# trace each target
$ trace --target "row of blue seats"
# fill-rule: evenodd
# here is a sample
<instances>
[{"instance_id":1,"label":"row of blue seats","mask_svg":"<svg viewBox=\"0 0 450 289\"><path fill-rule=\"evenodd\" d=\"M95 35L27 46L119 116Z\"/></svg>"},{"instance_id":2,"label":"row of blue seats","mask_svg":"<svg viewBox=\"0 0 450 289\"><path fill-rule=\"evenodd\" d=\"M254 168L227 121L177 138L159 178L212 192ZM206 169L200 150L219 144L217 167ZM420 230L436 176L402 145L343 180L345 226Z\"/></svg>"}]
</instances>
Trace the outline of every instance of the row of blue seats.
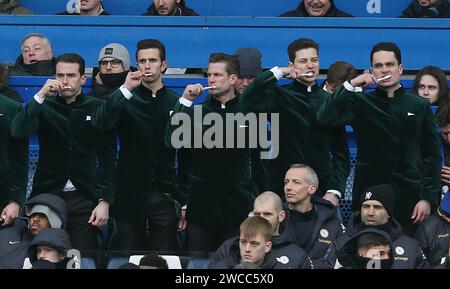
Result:
<instances>
[{"instance_id":1,"label":"row of blue seats","mask_svg":"<svg viewBox=\"0 0 450 289\"><path fill-rule=\"evenodd\" d=\"M294 10L301 0L229 0L225 1L221 0L186 0L187 6L193 9L198 13L205 16L277 16L287 11ZM334 0L337 7L342 10L355 16L362 17L398 17L412 0ZM154 0L103 0L105 8L108 12L114 15L142 15ZM71 6L77 0L42 0L38 1L34 0L21 0L22 5L28 8L36 14L53 14L58 12L65 11L67 5Z\"/></svg>"},{"instance_id":2,"label":"row of blue seats","mask_svg":"<svg viewBox=\"0 0 450 289\"><path fill-rule=\"evenodd\" d=\"M85 59L88 67L96 66L100 49L110 42L119 42L127 47L134 63L134 55L137 42L145 38L156 38L165 43L169 67L179 67L202 68L207 66L209 55L213 52L233 53L238 47L256 47L262 52L262 67L271 67L277 65L284 65L288 64L287 46L294 40L300 37L312 38L320 44L321 67L326 68L336 61L341 60L351 62L357 69L366 69L370 67L370 51L373 45L382 41L394 41L402 48L402 60L405 70L418 70L427 65L433 65L450 70L450 58L447 53L450 49L450 26L447 19L388 19L338 18L216 17L129 17L120 16L100 17L32 16L0 16L0 63L13 64L20 53L20 40L29 33L40 33L46 35L52 42L55 55L71 52L81 54Z\"/></svg>"}]
</instances>

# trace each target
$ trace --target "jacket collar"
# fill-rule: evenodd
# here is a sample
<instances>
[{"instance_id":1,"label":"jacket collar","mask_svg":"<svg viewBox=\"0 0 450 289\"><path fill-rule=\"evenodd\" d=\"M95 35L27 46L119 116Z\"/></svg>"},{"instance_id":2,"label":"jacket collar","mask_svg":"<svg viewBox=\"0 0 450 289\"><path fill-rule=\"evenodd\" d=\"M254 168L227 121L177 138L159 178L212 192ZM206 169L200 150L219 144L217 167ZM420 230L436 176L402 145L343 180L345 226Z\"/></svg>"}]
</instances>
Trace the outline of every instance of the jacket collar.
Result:
<instances>
[{"instance_id":1,"label":"jacket collar","mask_svg":"<svg viewBox=\"0 0 450 289\"><path fill-rule=\"evenodd\" d=\"M293 87L294 87L295 91L299 92L303 94L314 93L316 93L320 88L317 83L317 80L316 83L314 85L310 86L308 86L299 82L294 80L292 83Z\"/></svg>"},{"instance_id":2,"label":"jacket collar","mask_svg":"<svg viewBox=\"0 0 450 289\"><path fill-rule=\"evenodd\" d=\"M210 95L208 95L208 98L207 102L213 107L217 109L224 109L230 106L235 106L239 101L239 95L236 95L235 97L223 104L219 101Z\"/></svg>"},{"instance_id":3,"label":"jacket collar","mask_svg":"<svg viewBox=\"0 0 450 289\"><path fill-rule=\"evenodd\" d=\"M387 91L383 89L381 89L378 85L375 90L375 94L380 97L384 98L388 98ZM404 88L401 85L394 93L394 97L404 94L405 92Z\"/></svg>"}]
</instances>

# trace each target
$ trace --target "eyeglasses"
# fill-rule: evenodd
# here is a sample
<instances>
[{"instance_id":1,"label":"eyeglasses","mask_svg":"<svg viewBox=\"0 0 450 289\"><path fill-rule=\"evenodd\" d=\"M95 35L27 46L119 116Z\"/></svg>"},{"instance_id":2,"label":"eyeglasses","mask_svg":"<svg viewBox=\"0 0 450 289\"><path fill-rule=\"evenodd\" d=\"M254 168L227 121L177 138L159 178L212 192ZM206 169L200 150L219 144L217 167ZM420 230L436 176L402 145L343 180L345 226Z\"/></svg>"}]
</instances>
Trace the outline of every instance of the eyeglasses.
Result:
<instances>
[{"instance_id":1,"label":"eyeglasses","mask_svg":"<svg viewBox=\"0 0 450 289\"><path fill-rule=\"evenodd\" d=\"M116 59L111 59L113 60L102 60L99 62L101 67L107 67L109 63L112 66L110 67L116 68L122 63L121 61Z\"/></svg>"}]
</instances>

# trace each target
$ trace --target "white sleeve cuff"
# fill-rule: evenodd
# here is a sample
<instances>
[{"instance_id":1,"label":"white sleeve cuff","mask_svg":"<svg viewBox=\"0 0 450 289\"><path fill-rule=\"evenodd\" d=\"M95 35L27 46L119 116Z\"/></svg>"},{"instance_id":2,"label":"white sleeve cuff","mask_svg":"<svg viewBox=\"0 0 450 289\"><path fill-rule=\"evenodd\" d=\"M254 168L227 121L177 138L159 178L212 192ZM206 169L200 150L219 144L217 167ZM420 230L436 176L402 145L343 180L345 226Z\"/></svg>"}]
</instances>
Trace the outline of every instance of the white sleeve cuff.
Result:
<instances>
[{"instance_id":1,"label":"white sleeve cuff","mask_svg":"<svg viewBox=\"0 0 450 289\"><path fill-rule=\"evenodd\" d=\"M126 89L123 85L119 88L125 98L129 100L132 96L132 94L127 88Z\"/></svg>"},{"instance_id":2,"label":"white sleeve cuff","mask_svg":"<svg viewBox=\"0 0 450 289\"><path fill-rule=\"evenodd\" d=\"M34 99L40 104L42 104L44 102L45 98L45 97L38 96L36 93L34 96Z\"/></svg>"},{"instance_id":3,"label":"white sleeve cuff","mask_svg":"<svg viewBox=\"0 0 450 289\"><path fill-rule=\"evenodd\" d=\"M351 85L347 80L346 82L343 83L345 84L343 84L346 90L353 92L357 91L356 90L356 88Z\"/></svg>"},{"instance_id":4,"label":"white sleeve cuff","mask_svg":"<svg viewBox=\"0 0 450 289\"><path fill-rule=\"evenodd\" d=\"M191 107L193 103L192 101L187 99L183 97L180 97L179 100L179 102L183 105L187 107Z\"/></svg>"},{"instance_id":5,"label":"white sleeve cuff","mask_svg":"<svg viewBox=\"0 0 450 289\"><path fill-rule=\"evenodd\" d=\"M183 205L185 206L181 206L183 207L180 209L185 210L187 209L187 205Z\"/></svg>"},{"instance_id":6,"label":"white sleeve cuff","mask_svg":"<svg viewBox=\"0 0 450 289\"><path fill-rule=\"evenodd\" d=\"M339 196L339 199L342 199L342 193L337 190L327 190L327 193L329 193Z\"/></svg>"},{"instance_id":7,"label":"white sleeve cuff","mask_svg":"<svg viewBox=\"0 0 450 289\"><path fill-rule=\"evenodd\" d=\"M272 68L269 70L273 73L277 80L280 80L283 76L283 72L278 68L280 67L276 66Z\"/></svg>"}]
</instances>

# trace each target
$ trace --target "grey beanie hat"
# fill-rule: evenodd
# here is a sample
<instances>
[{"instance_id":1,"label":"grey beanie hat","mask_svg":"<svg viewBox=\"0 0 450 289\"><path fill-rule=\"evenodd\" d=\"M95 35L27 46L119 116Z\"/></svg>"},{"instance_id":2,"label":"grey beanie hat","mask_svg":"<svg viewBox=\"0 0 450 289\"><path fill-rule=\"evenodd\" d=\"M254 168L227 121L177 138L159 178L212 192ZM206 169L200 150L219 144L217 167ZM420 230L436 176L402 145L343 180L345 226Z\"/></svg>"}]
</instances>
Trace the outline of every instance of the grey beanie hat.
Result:
<instances>
[{"instance_id":1,"label":"grey beanie hat","mask_svg":"<svg viewBox=\"0 0 450 289\"><path fill-rule=\"evenodd\" d=\"M99 62L103 59L108 57L115 58L121 61L123 65L124 70L126 71L130 70L130 58L129 53L126 47L118 43L110 43L101 49L98 60Z\"/></svg>"},{"instance_id":2,"label":"grey beanie hat","mask_svg":"<svg viewBox=\"0 0 450 289\"><path fill-rule=\"evenodd\" d=\"M62 226L62 221L58 214L49 207L45 205L36 204L30 209L32 210L26 211L26 215L29 217L35 213L39 213L44 214L47 218L52 228L61 228Z\"/></svg>"}]
</instances>

